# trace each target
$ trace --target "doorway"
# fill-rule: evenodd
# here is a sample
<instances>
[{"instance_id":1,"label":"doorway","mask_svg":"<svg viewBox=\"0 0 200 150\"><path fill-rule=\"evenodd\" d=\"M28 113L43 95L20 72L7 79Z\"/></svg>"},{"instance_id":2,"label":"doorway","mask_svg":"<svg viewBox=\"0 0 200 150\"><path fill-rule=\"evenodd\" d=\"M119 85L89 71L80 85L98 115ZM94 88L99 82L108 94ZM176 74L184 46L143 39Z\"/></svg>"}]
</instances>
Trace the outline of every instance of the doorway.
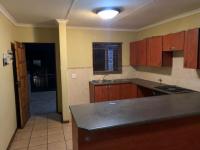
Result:
<instances>
[{"instance_id":1,"label":"doorway","mask_svg":"<svg viewBox=\"0 0 200 150\"><path fill-rule=\"evenodd\" d=\"M57 97L56 76L56 66L55 47L55 43L23 43L25 48L26 54L27 69L28 75L29 90L30 100L30 104L29 102L30 108L30 114L33 115L37 115L57 112Z\"/></svg>"}]
</instances>

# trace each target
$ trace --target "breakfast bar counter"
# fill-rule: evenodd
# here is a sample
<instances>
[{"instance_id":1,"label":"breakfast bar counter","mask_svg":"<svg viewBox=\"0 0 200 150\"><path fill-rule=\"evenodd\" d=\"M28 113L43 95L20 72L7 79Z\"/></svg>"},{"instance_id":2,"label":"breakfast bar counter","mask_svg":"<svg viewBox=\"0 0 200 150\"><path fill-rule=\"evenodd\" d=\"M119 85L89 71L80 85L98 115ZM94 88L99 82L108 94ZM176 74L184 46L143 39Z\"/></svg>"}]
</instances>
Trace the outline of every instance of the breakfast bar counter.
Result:
<instances>
[{"instance_id":1,"label":"breakfast bar counter","mask_svg":"<svg viewBox=\"0 0 200 150\"><path fill-rule=\"evenodd\" d=\"M139 98L125 100L121 101L112 101L97 103L77 105L75 106L69 106L72 114L73 134L73 144L74 150L147 150L181 150L185 149L190 150L199 150L200 148L199 140L200 136L200 93L196 92L192 93L176 94Z\"/></svg>"}]
</instances>

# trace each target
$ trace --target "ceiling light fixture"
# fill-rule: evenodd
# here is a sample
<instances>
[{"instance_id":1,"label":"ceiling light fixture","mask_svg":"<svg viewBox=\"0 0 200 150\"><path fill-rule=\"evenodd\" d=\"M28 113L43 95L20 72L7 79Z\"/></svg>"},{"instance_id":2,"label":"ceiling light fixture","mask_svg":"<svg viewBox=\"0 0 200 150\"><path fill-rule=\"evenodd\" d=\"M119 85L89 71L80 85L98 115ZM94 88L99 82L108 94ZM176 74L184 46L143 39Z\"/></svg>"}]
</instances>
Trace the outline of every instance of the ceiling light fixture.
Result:
<instances>
[{"instance_id":1,"label":"ceiling light fixture","mask_svg":"<svg viewBox=\"0 0 200 150\"><path fill-rule=\"evenodd\" d=\"M116 8L103 8L105 9L101 9L95 12L103 19L106 20L111 19L118 15L120 12L120 10Z\"/></svg>"}]
</instances>

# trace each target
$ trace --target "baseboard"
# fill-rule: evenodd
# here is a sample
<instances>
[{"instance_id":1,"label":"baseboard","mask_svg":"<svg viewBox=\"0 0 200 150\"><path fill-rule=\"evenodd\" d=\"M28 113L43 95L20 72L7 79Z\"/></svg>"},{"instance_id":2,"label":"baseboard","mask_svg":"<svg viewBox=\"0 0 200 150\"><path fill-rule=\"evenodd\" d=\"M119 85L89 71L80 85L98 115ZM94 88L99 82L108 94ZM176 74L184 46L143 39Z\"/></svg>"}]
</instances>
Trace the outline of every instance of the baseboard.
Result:
<instances>
[{"instance_id":1,"label":"baseboard","mask_svg":"<svg viewBox=\"0 0 200 150\"><path fill-rule=\"evenodd\" d=\"M62 120L62 123L70 123L70 121L68 120L66 121Z\"/></svg>"},{"instance_id":2,"label":"baseboard","mask_svg":"<svg viewBox=\"0 0 200 150\"><path fill-rule=\"evenodd\" d=\"M9 150L13 141L17 131L17 128L16 128L14 133L13 134L11 139L8 145L7 150Z\"/></svg>"}]
</instances>

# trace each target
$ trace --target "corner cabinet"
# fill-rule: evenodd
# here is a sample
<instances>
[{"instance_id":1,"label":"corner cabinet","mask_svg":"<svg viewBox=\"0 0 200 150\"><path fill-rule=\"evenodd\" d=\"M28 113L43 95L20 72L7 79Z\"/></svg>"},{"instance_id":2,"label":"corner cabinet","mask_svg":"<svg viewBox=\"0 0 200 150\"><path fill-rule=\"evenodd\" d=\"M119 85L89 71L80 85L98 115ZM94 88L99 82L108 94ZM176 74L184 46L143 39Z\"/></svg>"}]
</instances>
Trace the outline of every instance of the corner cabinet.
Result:
<instances>
[{"instance_id":1,"label":"corner cabinet","mask_svg":"<svg viewBox=\"0 0 200 150\"><path fill-rule=\"evenodd\" d=\"M177 51L184 50L184 45L185 35L185 31L181 31L183 32L174 33L166 35L163 36L163 51Z\"/></svg>"},{"instance_id":2,"label":"corner cabinet","mask_svg":"<svg viewBox=\"0 0 200 150\"><path fill-rule=\"evenodd\" d=\"M184 54L184 66L185 68L200 69L200 44L199 40L200 36L200 29L191 29L193 30L189 30L185 32L185 37Z\"/></svg>"},{"instance_id":3,"label":"corner cabinet","mask_svg":"<svg viewBox=\"0 0 200 150\"><path fill-rule=\"evenodd\" d=\"M147 40L147 66L156 67L163 67L161 66L167 67L171 67L172 65L172 59L173 55L172 52L163 52L163 37L161 36L155 36L157 37L152 37L148 39Z\"/></svg>"}]
</instances>

